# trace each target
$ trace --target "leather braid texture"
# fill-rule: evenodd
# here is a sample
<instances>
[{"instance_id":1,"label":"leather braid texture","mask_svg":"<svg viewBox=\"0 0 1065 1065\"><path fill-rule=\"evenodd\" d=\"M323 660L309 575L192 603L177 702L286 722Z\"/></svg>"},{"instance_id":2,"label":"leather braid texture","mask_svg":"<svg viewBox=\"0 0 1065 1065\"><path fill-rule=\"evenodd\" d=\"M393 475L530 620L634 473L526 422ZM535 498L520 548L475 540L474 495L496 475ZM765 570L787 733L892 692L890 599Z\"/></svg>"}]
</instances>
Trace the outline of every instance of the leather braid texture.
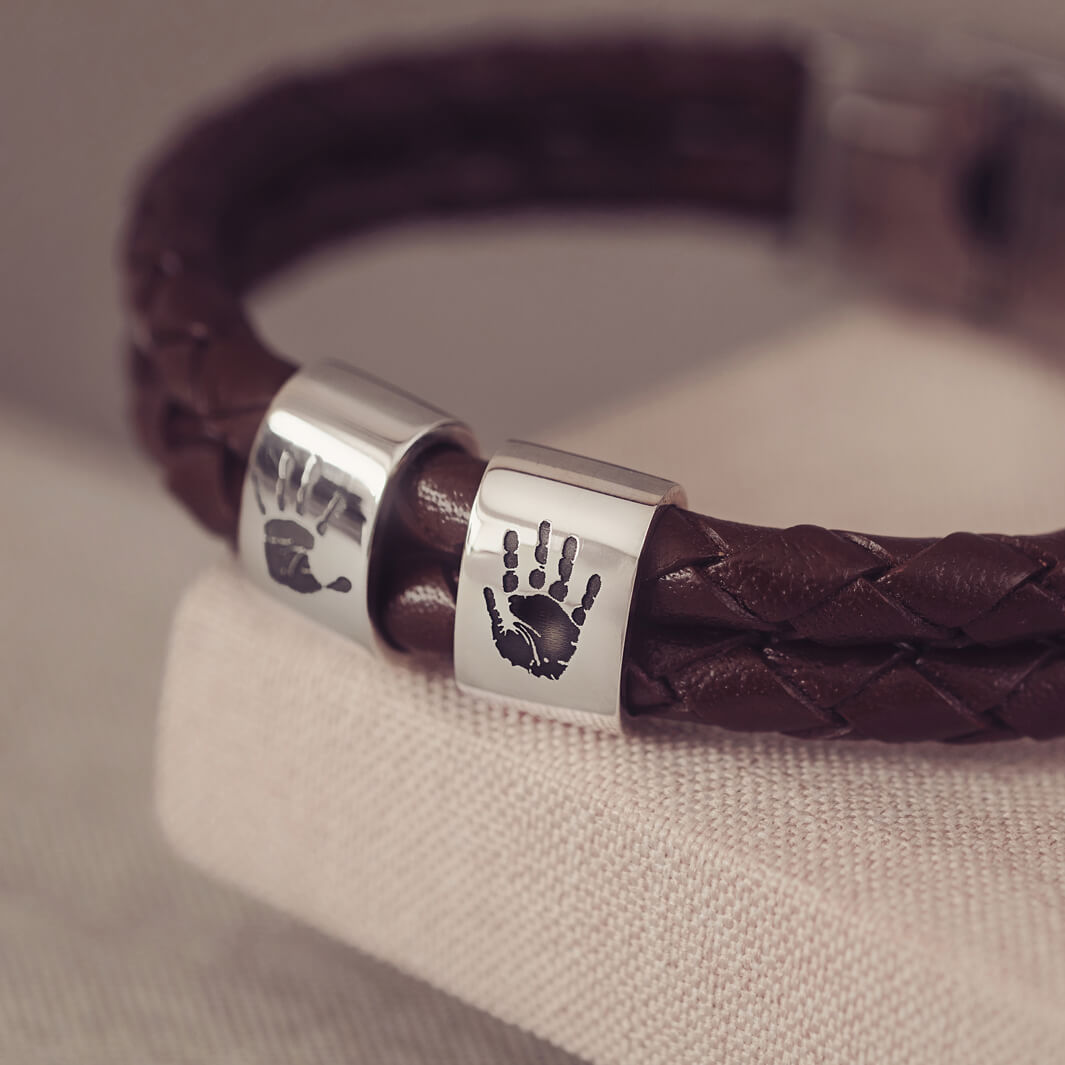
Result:
<instances>
[{"instance_id":1,"label":"leather braid texture","mask_svg":"<svg viewBox=\"0 0 1065 1065\"><path fill-rule=\"evenodd\" d=\"M805 77L799 57L774 45L616 39L471 45L440 52L361 60L324 73L281 79L189 126L147 170L136 196L124 246L135 420L143 443L165 469L170 488L209 529L234 540L241 480L255 433L271 398L295 367L266 347L247 320L242 299L251 286L311 247L399 220L463 212L542 206L614 207L644 205L717 210L778 222L789 216ZM940 539L880 538L807 526L779 530L721 521L669 507L655 525L643 559L624 678L626 706L633 714L816 737L967 741L1065 735L1065 532L1030 538L959 533ZM411 652L450 653L457 571L465 527L484 462L455 450L424 455L403 483L379 616L389 639Z\"/></svg>"},{"instance_id":2,"label":"leather braid texture","mask_svg":"<svg viewBox=\"0 0 1065 1065\"><path fill-rule=\"evenodd\" d=\"M211 530L233 539L244 464L262 414L293 367L271 352L250 326L240 298L249 287L312 246L406 219L528 207L688 206L777 219L787 212L804 74L796 57L781 48L634 40L480 44L445 51L367 59L326 72L283 78L195 123L181 134L146 171L136 195L122 252L132 347L135 419L142 442L166 470L169 486Z\"/></svg>"},{"instance_id":3,"label":"leather braid texture","mask_svg":"<svg viewBox=\"0 0 1065 1065\"><path fill-rule=\"evenodd\" d=\"M1065 566L1065 532L1029 538L958 533L939 539L878 538L806 525L777 530L721 521L673 508L662 516L643 562L637 635L628 662L627 688L629 709L741 728L771 729L807 736L854 736L893 740L982 740L1018 737L1049 738L1065 733Z\"/></svg>"}]
</instances>

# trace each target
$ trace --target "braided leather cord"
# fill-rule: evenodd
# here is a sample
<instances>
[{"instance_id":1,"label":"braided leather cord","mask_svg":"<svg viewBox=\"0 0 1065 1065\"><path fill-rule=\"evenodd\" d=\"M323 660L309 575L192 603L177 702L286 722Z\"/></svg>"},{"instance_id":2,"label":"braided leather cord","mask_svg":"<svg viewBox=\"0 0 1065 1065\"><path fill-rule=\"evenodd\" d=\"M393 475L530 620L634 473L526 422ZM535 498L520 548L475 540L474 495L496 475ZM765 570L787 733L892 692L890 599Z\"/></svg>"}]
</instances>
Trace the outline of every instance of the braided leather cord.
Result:
<instances>
[{"instance_id":1,"label":"braided leather cord","mask_svg":"<svg viewBox=\"0 0 1065 1065\"><path fill-rule=\"evenodd\" d=\"M726 522L669 506L653 528L642 559L623 681L629 713L752 731L779 731L803 738L872 738L895 742L928 740L971 742L1019 738L1050 739L1065 733L1065 645L1061 639L1065 596L1065 532L1030 538L958 533L941 539L881 538L808 526L776 529ZM404 569L389 591L386 626L400 645L446 651L450 646L457 561L483 462L458 453L427 455L411 473L405 500L405 523L422 542L441 546L439 560Z\"/></svg>"},{"instance_id":2,"label":"braided leather cord","mask_svg":"<svg viewBox=\"0 0 1065 1065\"><path fill-rule=\"evenodd\" d=\"M1065 626L1065 532L1030 538L956 533L940 539L879 538L806 525L785 529L762 528L717 520L672 508L662 516L643 562L637 630L628 660L627 687L629 710L747 729L776 730L803 736L852 736L894 741L933 740L971 741L1025 737L1048 739L1065 733L1065 651L1059 638Z\"/></svg>"},{"instance_id":3,"label":"braided leather cord","mask_svg":"<svg viewBox=\"0 0 1065 1065\"><path fill-rule=\"evenodd\" d=\"M356 62L324 73L281 80L187 128L145 173L123 245L135 419L143 444L165 468L170 488L208 528L233 540L244 465L265 408L294 367L263 344L246 317L242 298L250 287L309 248L401 219L528 206L688 206L783 221L789 212L805 75L796 55L776 46L621 39L490 45ZM878 538L805 526L780 531L721 521L670 508L655 526L643 561L625 676L626 703L631 713L802 735L963 741L1065 734L1065 576L1065 532L1036 538L955 534L936 541ZM449 450L425 456L402 485L400 512L409 534L390 560L380 617L392 642L413 652L451 652L455 583L465 526L483 462Z\"/></svg>"},{"instance_id":4,"label":"braided leather cord","mask_svg":"<svg viewBox=\"0 0 1065 1065\"><path fill-rule=\"evenodd\" d=\"M132 346L135 417L141 440L166 469L170 489L213 531L233 538L243 466L259 421L272 396L294 367L268 350L247 321L240 296L252 285L308 248L402 219L546 205L683 204L775 218L787 212L793 146L803 81L797 58L783 50L618 39L603 41L481 45L436 53L369 59L307 77L287 77L191 125L146 171L136 195L122 252Z\"/></svg>"}]
</instances>

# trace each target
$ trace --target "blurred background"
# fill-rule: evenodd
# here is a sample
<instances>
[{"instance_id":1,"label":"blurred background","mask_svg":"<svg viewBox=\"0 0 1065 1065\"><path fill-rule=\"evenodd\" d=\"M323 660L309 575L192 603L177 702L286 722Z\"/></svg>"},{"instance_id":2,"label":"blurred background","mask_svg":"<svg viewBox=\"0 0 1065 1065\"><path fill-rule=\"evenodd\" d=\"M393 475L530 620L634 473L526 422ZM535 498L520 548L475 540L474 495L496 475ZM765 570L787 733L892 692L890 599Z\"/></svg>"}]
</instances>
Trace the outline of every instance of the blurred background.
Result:
<instances>
[{"instance_id":1,"label":"blurred background","mask_svg":"<svg viewBox=\"0 0 1065 1065\"><path fill-rule=\"evenodd\" d=\"M125 432L113 250L127 192L139 161L177 121L265 72L405 39L611 23L792 34L858 29L929 37L964 34L1056 54L1065 51L1065 18L1053 0L898 0L889 6L860 0L669 1L649 6L636 0L394 0L390 2L214 3L197 0L176 5L130 0L92 0L88 3L7 1L0 12L0 315L8 341L0 363L3 396L20 405L116 442ZM514 364L526 353L595 346L637 330L605 384L618 392L644 385L651 368L642 356L652 341L658 350L653 370L691 365L737 346L817 312L824 304L748 237L612 232L573 235L568 224L514 238L512 228L488 225L473 234L402 232L362 259L346 258L348 268L308 271L263 301L264 320L280 347L299 359L343 353L472 418L493 417L476 390L483 373L456 386L450 367L469 352L469 366L490 367L483 354L503 350ZM634 308L616 292L654 290ZM588 316L585 308L610 300L610 315ZM589 382L577 380L573 391L586 399Z\"/></svg>"},{"instance_id":2,"label":"blurred background","mask_svg":"<svg viewBox=\"0 0 1065 1065\"><path fill-rule=\"evenodd\" d=\"M126 423L114 247L137 163L178 120L263 73L403 40L616 24L776 33L802 38L860 26L921 36L964 34L1065 55L1065 16L1057 0L897 0L889 7L864 0L687 0L647 5L631 0L392 0L388 3L4 0L0 18L0 471L12 490L0 507L4 552L0 606L0 1061L9 1062L565 1061L564 1055L460 1005L206 881L169 858L150 814L153 718L173 605L193 574L222 553L167 496L132 446ZM374 239L364 252L332 251L258 295L254 313L273 344L297 361L344 357L466 418L489 449L505 435L569 441L595 421L605 458L628 460L630 412L641 407L664 419L690 379L719 396L704 431L738 439L734 468L709 472L692 499L738 520L874 524L883 532L936 531L936 524L1009 523L1027 499L1032 522L1051 520L1044 470L1005 463L986 429L1005 404L1038 438L1040 454L1057 445L1061 392L1033 367L1005 378L985 345L961 394L952 361L922 366L934 398L891 392L891 417L915 424L905 521L925 521L925 528L899 528L899 507L875 492L877 467L896 458L887 427L866 426L833 397L842 371L808 339L849 313L851 297L838 279L781 254L780 237L715 223L479 221L470 227L428 226ZM884 330L847 321L851 385L895 389L897 375L883 372ZM510 409L495 403L502 378L518 374L524 401ZM969 408L946 439L931 412L944 404ZM984 442L988 453L974 462L988 482L949 498ZM782 375L776 359L798 336L808 356ZM796 387L809 403L775 436ZM554 368L567 370L564 397L546 402ZM946 458L932 470L916 459L932 451ZM744 395L775 396L751 411ZM813 499L820 509L796 513L796 503ZM854 482L855 452L867 476Z\"/></svg>"}]
</instances>

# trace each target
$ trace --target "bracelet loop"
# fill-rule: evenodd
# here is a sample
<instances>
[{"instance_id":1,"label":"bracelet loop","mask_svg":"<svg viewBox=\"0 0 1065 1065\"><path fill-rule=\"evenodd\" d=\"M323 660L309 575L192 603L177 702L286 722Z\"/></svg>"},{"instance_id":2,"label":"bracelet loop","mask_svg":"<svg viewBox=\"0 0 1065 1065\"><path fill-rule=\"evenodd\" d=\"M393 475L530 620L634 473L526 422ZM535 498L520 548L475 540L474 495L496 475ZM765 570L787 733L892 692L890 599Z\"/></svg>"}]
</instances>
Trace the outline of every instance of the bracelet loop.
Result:
<instances>
[{"instance_id":1,"label":"bracelet loop","mask_svg":"<svg viewBox=\"0 0 1065 1065\"><path fill-rule=\"evenodd\" d=\"M327 71L279 80L193 125L155 162L134 197L124 256L135 414L143 443L165 468L169 486L209 528L235 541L242 484L260 420L294 369L257 335L243 305L250 288L312 247L401 220L523 208L640 207L726 213L779 226L792 216L810 75L803 55L790 44L629 36L468 44L356 61ZM637 578L622 681L627 709L646 716L797 735L962 742L1065 735L1065 530L1034 536L963 532L932 538L885 537L802 524L777 530L665 508L648 537ZM377 466L394 507L403 542L372 561L352 534L316 533L312 564L305 537L286 527L264 540L264 513L246 505L241 534L266 586L368 642L375 617L393 645L416 653L451 649L463 534L484 465L436 431L433 412L409 425L408 451ZM1065 123L1037 122L1020 159L1055 159L1065 151ZM1057 308L1059 273L1036 264L1018 276L1017 301L1032 299L1033 271ZM355 568L317 569L329 541L357 547ZM283 447L252 464L261 492L277 484ZM298 492L314 447L301 437L303 460L284 471L285 501ZM849 191L885 166L876 153L847 177ZM304 582L321 590L300 592L269 575L271 564ZM354 464L337 473L336 488L356 492ZM329 615L358 599L359 618ZM328 587L342 577L352 582L352 593ZM904 212L911 200L900 192L893 209ZM532 529L549 514L524 514Z\"/></svg>"}]
</instances>

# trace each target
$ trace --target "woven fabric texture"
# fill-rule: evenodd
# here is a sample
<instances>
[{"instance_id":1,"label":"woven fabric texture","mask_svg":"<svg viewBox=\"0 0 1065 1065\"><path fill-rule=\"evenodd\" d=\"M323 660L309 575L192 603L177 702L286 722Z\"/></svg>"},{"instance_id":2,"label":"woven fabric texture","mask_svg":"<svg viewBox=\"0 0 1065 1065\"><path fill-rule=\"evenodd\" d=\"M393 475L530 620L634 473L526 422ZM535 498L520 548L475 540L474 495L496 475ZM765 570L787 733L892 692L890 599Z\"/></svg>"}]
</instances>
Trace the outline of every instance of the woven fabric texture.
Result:
<instances>
[{"instance_id":1,"label":"woven fabric texture","mask_svg":"<svg viewBox=\"0 0 1065 1065\"><path fill-rule=\"evenodd\" d=\"M681 728L628 737L562 723L465 698L448 678L384 663L269 600L228 566L208 572L186 597L174 631L163 716L160 806L170 837L185 856L269 902L596 1063L615 1065L784 1062L1015 1065L1065 1061L1065 860L1060 833L1065 806L1064 743L1005 745L979 750L895 749L872 744L814 745Z\"/></svg>"},{"instance_id":2,"label":"woven fabric texture","mask_svg":"<svg viewBox=\"0 0 1065 1065\"><path fill-rule=\"evenodd\" d=\"M650 735L620 736L469 702L444 678L382 665L251 591L233 569L210 571L188 594L174 630L160 738L159 804L171 839L195 863L319 927L603 1065L757 1063L996 1065L1065 1062L1065 741L950 749L811 743L662 726ZM844 526L864 520L901 534L948 529L960 520L991 528L1012 513L1032 528L1060 525L1060 502L1044 490L1065 444L1060 412L1065 386L1055 369L987 337L890 313L859 309L556 431L546 442L669 475L687 484L694 506L771 524L787 513Z\"/></svg>"},{"instance_id":3,"label":"woven fabric texture","mask_svg":"<svg viewBox=\"0 0 1065 1065\"><path fill-rule=\"evenodd\" d=\"M170 613L182 587L218 550L184 521L136 459L0 405L0 473L18 489L18 504L0 508L0 531L12 546L0 566L5 595L0 610L0 1027L0 1062L7 1065L425 1065L568 1065L572 1059L528 1036L202 876L171 853L151 813L154 710Z\"/></svg>"}]
</instances>

